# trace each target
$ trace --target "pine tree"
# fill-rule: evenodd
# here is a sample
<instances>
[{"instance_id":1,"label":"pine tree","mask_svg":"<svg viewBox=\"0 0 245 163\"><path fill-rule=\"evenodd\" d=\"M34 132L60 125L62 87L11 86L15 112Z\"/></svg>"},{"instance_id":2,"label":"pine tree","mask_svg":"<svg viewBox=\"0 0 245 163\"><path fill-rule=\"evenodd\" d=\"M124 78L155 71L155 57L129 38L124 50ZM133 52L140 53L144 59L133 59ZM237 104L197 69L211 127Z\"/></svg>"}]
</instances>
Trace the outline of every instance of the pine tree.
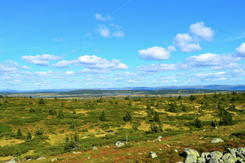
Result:
<instances>
[{"instance_id":1,"label":"pine tree","mask_svg":"<svg viewBox=\"0 0 245 163\"><path fill-rule=\"evenodd\" d=\"M159 124L160 120L159 113L158 112L154 112L153 120L154 122L158 122Z\"/></svg>"},{"instance_id":2,"label":"pine tree","mask_svg":"<svg viewBox=\"0 0 245 163\"><path fill-rule=\"evenodd\" d=\"M62 110L58 113L57 118L62 119L64 119L64 114Z\"/></svg>"},{"instance_id":3,"label":"pine tree","mask_svg":"<svg viewBox=\"0 0 245 163\"><path fill-rule=\"evenodd\" d=\"M102 111L100 117L99 115L99 120L102 121L106 121L106 118L105 113L106 112Z\"/></svg>"},{"instance_id":4,"label":"pine tree","mask_svg":"<svg viewBox=\"0 0 245 163\"><path fill-rule=\"evenodd\" d=\"M45 102L43 98L41 98L38 103L41 104L45 104Z\"/></svg>"},{"instance_id":5,"label":"pine tree","mask_svg":"<svg viewBox=\"0 0 245 163\"><path fill-rule=\"evenodd\" d=\"M224 108L220 106L219 109L220 123L220 125L231 125L232 123L232 117L231 113L230 113L224 109Z\"/></svg>"},{"instance_id":6,"label":"pine tree","mask_svg":"<svg viewBox=\"0 0 245 163\"><path fill-rule=\"evenodd\" d=\"M132 120L132 117L129 112L126 112L126 114L123 118L124 121L127 122Z\"/></svg>"},{"instance_id":7,"label":"pine tree","mask_svg":"<svg viewBox=\"0 0 245 163\"><path fill-rule=\"evenodd\" d=\"M74 137L74 141L75 143L79 143L79 137L77 133L75 133Z\"/></svg>"},{"instance_id":8,"label":"pine tree","mask_svg":"<svg viewBox=\"0 0 245 163\"><path fill-rule=\"evenodd\" d=\"M156 133L163 132L163 130L161 126L162 125L151 124L150 131L152 133Z\"/></svg>"},{"instance_id":9,"label":"pine tree","mask_svg":"<svg viewBox=\"0 0 245 163\"><path fill-rule=\"evenodd\" d=\"M196 118L194 121L194 126L197 128L202 128L203 124L202 126L202 123L200 119Z\"/></svg>"},{"instance_id":10,"label":"pine tree","mask_svg":"<svg viewBox=\"0 0 245 163\"><path fill-rule=\"evenodd\" d=\"M44 133L43 129L39 128L38 128L35 133L37 136L42 136Z\"/></svg>"},{"instance_id":11,"label":"pine tree","mask_svg":"<svg viewBox=\"0 0 245 163\"><path fill-rule=\"evenodd\" d=\"M26 141L31 141L32 140L32 136L31 132L28 132L27 134Z\"/></svg>"},{"instance_id":12,"label":"pine tree","mask_svg":"<svg viewBox=\"0 0 245 163\"><path fill-rule=\"evenodd\" d=\"M16 134L17 138L21 138L23 135L21 129L18 129Z\"/></svg>"},{"instance_id":13,"label":"pine tree","mask_svg":"<svg viewBox=\"0 0 245 163\"><path fill-rule=\"evenodd\" d=\"M195 100L196 98L196 96L191 95L189 98L189 99L191 102Z\"/></svg>"}]
</instances>

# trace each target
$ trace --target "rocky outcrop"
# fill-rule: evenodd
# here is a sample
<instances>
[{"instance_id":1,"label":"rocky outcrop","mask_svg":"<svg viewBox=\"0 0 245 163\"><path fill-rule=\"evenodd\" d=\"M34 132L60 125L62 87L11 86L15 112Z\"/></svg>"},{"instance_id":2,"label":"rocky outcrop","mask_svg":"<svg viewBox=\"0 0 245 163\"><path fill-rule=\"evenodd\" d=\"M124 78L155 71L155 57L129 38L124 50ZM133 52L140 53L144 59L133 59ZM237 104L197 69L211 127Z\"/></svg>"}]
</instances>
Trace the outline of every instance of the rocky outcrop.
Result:
<instances>
[{"instance_id":1,"label":"rocky outcrop","mask_svg":"<svg viewBox=\"0 0 245 163\"><path fill-rule=\"evenodd\" d=\"M245 163L245 148L240 148L242 147L238 148L228 149L227 151L223 152L218 151L208 152L204 152L200 154L199 153L199 152L193 149L187 148L184 149L184 153L186 157L185 159L185 163Z\"/></svg>"}]
</instances>

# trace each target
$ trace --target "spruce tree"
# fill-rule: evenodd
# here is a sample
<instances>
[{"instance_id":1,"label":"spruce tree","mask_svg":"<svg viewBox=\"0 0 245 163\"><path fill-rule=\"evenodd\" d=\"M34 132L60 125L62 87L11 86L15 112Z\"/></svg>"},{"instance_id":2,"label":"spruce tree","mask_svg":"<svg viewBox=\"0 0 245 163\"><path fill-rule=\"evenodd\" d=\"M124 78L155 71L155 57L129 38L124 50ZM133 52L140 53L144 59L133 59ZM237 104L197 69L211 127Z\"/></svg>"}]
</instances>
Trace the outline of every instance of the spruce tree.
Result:
<instances>
[{"instance_id":1,"label":"spruce tree","mask_svg":"<svg viewBox=\"0 0 245 163\"><path fill-rule=\"evenodd\" d=\"M18 129L16 134L17 138L21 138L23 135L21 129Z\"/></svg>"},{"instance_id":2,"label":"spruce tree","mask_svg":"<svg viewBox=\"0 0 245 163\"><path fill-rule=\"evenodd\" d=\"M27 134L26 141L31 141L32 140L32 136L31 132L28 132Z\"/></svg>"},{"instance_id":3,"label":"spruce tree","mask_svg":"<svg viewBox=\"0 0 245 163\"><path fill-rule=\"evenodd\" d=\"M202 123L200 119L196 118L194 121L194 126L197 128L202 128L203 124L202 126Z\"/></svg>"},{"instance_id":4,"label":"spruce tree","mask_svg":"<svg viewBox=\"0 0 245 163\"><path fill-rule=\"evenodd\" d=\"M100 117L99 115L99 120L102 121L106 121L106 118L105 113L106 112L102 111Z\"/></svg>"},{"instance_id":5,"label":"spruce tree","mask_svg":"<svg viewBox=\"0 0 245 163\"><path fill-rule=\"evenodd\" d=\"M154 112L153 120L154 122L158 122L159 124L160 120L159 113L158 112Z\"/></svg>"},{"instance_id":6,"label":"spruce tree","mask_svg":"<svg viewBox=\"0 0 245 163\"><path fill-rule=\"evenodd\" d=\"M38 103L41 104L45 104L45 102L43 98L41 98Z\"/></svg>"},{"instance_id":7,"label":"spruce tree","mask_svg":"<svg viewBox=\"0 0 245 163\"><path fill-rule=\"evenodd\" d=\"M123 118L124 121L127 122L132 120L132 117L129 112L126 112L126 114Z\"/></svg>"}]
</instances>

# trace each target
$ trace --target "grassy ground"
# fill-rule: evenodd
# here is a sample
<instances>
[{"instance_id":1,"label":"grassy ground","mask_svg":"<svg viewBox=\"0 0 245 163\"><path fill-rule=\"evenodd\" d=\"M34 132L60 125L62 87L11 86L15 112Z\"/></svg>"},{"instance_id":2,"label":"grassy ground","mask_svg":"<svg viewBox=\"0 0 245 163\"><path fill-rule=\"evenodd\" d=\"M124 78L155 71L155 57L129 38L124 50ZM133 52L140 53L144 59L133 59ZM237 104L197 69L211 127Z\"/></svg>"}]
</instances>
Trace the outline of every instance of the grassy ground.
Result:
<instances>
[{"instance_id":1,"label":"grassy ground","mask_svg":"<svg viewBox=\"0 0 245 163\"><path fill-rule=\"evenodd\" d=\"M35 159L42 156L47 158L44 160L33 160L28 162L48 162L52 159L57 158L57 162L156 162L176 162L184 159L178 154L186 147L196 148L200 151L223 150L228 147L244 146L244 137L232 136L232 133L237 133L242 131L245 125L245 93L220 93L218 94L197 95L186 97L116 97L94 98L89 99L55 98L44 99L36 98L10 97L0 98L0 161L8 160L14 156L21 160L28 159ZM225 142L217 145L210 144L210 140L215 137L219 137L225 140ZM122 148L118 148L114 145L117 140L125 141L128 136L128 144ZM156 159L147 158L149 151L157 152L159 157ZM227 118L230 124L224 125L219 125L227 114L233 118ZM212 132L210 130L210 124L214 120L217 128ZM161 142L153 142L160 134L163 138ZM200 120L201 126L195 123L197 119ZM92 146L96 146L99 150L92 150ZM31 138L27 139L28 133L31 134ZM125 118L128 113L131 118Z\"/></svg>"}]
</instances>

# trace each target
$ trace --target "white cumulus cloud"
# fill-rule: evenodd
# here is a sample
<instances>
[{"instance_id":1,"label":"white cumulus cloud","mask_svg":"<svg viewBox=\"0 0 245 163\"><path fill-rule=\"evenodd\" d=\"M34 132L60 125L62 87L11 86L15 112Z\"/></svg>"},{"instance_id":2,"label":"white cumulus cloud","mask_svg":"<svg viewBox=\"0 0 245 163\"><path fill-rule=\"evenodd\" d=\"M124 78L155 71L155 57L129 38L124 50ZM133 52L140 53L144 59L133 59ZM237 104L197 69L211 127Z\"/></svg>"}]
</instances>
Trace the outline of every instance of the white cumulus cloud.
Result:
<instances>
[{"instance_id":1,"label":"white cumulus cloud","mask_svg":"<svg viewBox=\"0 0 245 163\"><path fill-rule=\"evenodd\" d=\"M193 39L194 38L187 33L179 33L179 35L178 33L174 39L174 42L177 47L179 47L182 52L188 52L197 51L201 50L201 47L199 43Z\"/></svg>"},{"instance_id":2,"label":"white cumulus cloud","mask_svg":"<svg viewBox=\"0 0 245 163\"><path fill-rule=\"evenodd\" d=\"M93 69L107 69L111 70L120 69L127 69L127 65L123 63L118 60L115 59L110 61L104 58L99 57L95 55L83 55L76 59L72 60L63 60L58 62L53 65L55 67L66 67L72 65L77 65L88 68Z\"/></svg>"},{"instance_id":3,"label":"white cumulus cloud","mask_svg":"<svg viewBox=\"0 0 245 163\"><path fill-rule=\"evenodd\" d=\"M144 49L142 49L138 51L139 55L143 58L147 59L160 60L165 60L169 58L170 56L170 51L167 49L161 47L155 46L150 48Z\"/></svg>"},{"instance_id":4,"label":"white cumulus cloud","mask_svg":"<svg viewBox=\"0 0 245 163\"><path fill-rule=\"evenodd\" d=\"M122 64L119 60L115 60L115 59L110 61L106 59L99 57L95 55L83 55L85 56L81 56L75 61L77 65L78 64L88 68L103 68L108 69L106 68L111 69L126 69L127 67L123 62Z\"/></svg>"},{"instance_id":5,"label":"white cumulus cloud","mask_svg":"<svg viewBox=\"0 0 245 163\"><path fill-rule=\"evenodd\" d=\"M245 57L245 43L242 43L236 50L238 56L241 57Z\"/></svg>"},{"instance_id":6,"label":"white cumulus cloud","mask_svg":"<svg viewBox=\"0 0 245 163\"><path fill-rule=\"evenodd\" d=\"M192 33L205 40L211 40L213 38L214 32L210 27L205 26L204 22L197 22L197 23L190 25L190 29L191 33Z\"/></svg>"}]
</instances>

